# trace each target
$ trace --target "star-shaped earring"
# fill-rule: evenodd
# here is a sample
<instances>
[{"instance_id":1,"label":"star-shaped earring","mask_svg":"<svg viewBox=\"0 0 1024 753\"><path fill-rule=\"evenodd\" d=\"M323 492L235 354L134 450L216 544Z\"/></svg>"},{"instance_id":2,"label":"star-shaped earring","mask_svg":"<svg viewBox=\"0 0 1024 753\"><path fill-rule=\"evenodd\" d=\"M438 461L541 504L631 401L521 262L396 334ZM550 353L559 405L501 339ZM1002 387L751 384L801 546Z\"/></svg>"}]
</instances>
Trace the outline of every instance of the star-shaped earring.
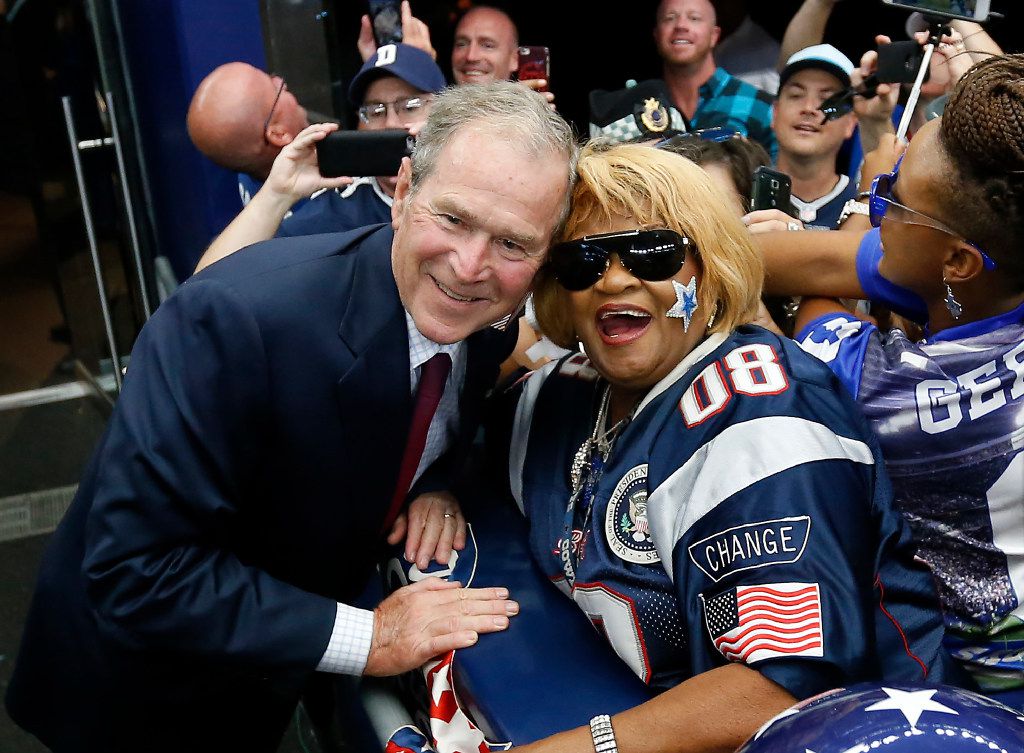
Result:
<instances>
[{"instance_id":1,"label":"star-shaped earring","mask_svg":"<svg viewBox=\"0 0 1024 753\"><path fill-rule=\"evenodd\" d=\"M697 300L697 289L695 276L691 276L689 281L685 286L675 280L671 280L676 297L676 302L665 315L672 318L683 318L684 333L688 332L692 317L698 307Z\"/></svg>"}]
</instances>

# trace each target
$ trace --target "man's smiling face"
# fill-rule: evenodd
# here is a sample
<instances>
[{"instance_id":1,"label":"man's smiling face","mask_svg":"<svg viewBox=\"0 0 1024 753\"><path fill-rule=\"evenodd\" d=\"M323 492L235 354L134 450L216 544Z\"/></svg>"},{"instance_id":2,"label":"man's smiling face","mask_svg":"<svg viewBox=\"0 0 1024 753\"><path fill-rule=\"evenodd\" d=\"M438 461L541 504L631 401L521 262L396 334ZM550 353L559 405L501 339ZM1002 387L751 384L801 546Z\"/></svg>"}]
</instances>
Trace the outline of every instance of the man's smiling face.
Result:
<instances>
[{"instance_id":1,"label":"man's smiling face","mask_svg":"<svg viewBox=\"0 0 1024 753\"><path fill-rule=\"evenodd\" d=\"M469 127L453 139L438 157L437 166L414 193L410 191L411 165L407 159L399 175L392 215L395 234L391 264L402 302L423 335L437 343L454 343L514 312L528 292L538 269L544 260L568 189L567 161L553 154L537 158L524 155L521 149L493 135L486 135Z\"/></svg>"},{"instance_id":2,"label":"man's smiling face","mask_svg":"<svg viewBox=\"0 0 1024 753\"><path fill-rule=\"evenodd\" d=\"M663 0L658 9L654 31L654 36L659 54L666 63L680 65L699 65L710 55L719 38L720 30L716 25L715 10L708 0Z\"/></svg>"}]
</instances>

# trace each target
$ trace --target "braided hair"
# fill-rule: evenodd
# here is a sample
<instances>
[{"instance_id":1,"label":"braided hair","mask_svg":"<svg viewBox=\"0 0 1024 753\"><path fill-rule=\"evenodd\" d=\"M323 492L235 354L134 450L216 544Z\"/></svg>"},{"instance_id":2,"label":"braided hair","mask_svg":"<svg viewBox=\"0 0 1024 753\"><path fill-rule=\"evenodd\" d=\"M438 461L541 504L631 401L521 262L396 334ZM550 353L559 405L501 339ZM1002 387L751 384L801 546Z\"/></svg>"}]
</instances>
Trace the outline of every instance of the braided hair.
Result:
<instances>
[{"instance_id":1,"label":"braided hair","mask_svg":"<svg viewBox=\"0 0 1024 753\"><path fill-rule=\"evenodd\" d=\"M992 57L973 66L958 82L944 110L939 138L953 165L956 190L944 193L944 215L957 218L956 228L995 258L1000 268L1024 289L1024 54Z\"/></svg>"}]
</instances>

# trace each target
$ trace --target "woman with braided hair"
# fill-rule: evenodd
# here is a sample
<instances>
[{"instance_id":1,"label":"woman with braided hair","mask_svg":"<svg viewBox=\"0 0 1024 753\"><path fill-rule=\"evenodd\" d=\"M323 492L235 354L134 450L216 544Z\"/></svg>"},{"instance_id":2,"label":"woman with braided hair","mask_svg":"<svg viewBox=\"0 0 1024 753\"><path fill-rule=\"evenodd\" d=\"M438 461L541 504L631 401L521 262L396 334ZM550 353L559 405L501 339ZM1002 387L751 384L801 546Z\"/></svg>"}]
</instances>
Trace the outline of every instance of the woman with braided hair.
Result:
<instances>
[{"instance_id":1,"label":"woman with braided hair","mask_svg":"<svg viewBox=\"0 0 1024 753\"><path fill-rule=\"evenodd\" d=\"M883 334L875 326L821 304L801 313L797 338L805 348L828 363L859 402L878 434L899 505L919 541L919 554L933 568L944 603L948 646L986 691L1019 708L1024 708L1024 91L1024 54L995 57L975 65L956 86L942 118L924 125L891 173L876 177L869 201L873 230L867 233L788 234L760 239L768 267L767 289L774 293L870 298L924 325L925 338L914 343L899 329Z\"/></svg>"}]
</instances>

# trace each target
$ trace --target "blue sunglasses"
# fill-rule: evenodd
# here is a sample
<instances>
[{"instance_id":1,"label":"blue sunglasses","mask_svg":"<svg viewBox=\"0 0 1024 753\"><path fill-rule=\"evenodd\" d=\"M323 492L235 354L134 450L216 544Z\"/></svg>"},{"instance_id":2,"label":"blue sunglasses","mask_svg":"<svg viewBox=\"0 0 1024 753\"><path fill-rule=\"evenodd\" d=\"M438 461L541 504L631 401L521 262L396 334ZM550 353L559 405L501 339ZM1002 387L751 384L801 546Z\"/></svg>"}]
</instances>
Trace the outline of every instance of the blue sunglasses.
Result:
<instances>
[{"instance_id":1,"label":"blue sunglasses","mask_svg":"<svg viewBox=\"0 0 1024 753\"><path fill-rule=\"evenodd\" d=\"M894 199L892 192L897 179L903 156L901 156L894 167L891 173L881 174L875 177L872 184L869 201L869 217L872 227L879 228L883 218L900 223L930 227L962 240L979 252L985 269L992 270L996 268L996 262L976 244L966 239L959 233L943 223L925 214L901 204Z\"/></svg>"}]
</instances>

